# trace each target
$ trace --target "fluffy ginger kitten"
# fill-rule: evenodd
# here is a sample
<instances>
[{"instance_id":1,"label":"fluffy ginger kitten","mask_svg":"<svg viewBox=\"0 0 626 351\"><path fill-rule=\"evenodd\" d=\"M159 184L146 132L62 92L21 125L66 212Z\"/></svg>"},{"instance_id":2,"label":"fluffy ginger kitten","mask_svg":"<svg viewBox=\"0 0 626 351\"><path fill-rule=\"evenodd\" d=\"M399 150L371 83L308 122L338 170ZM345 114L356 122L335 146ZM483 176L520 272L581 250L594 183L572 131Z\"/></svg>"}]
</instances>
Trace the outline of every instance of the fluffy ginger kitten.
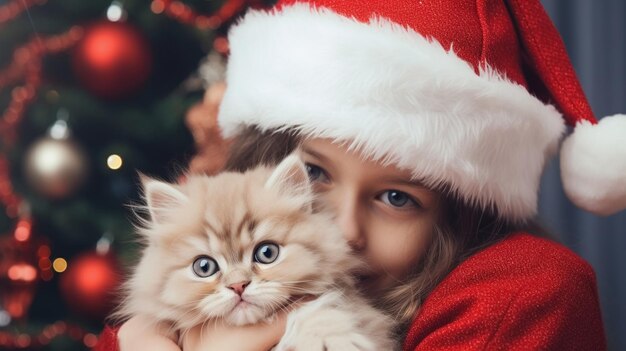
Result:
<instances>
[{"instance_id":1,"label":"fluffy ginger kitten","mask_svg":"<svg viewBox=\"0 0 626 351\"><path fill-rule=\"evenodd\" d=\"M220 320L232 325L240 325L270 322L277 311L303 296L315 297L289 313L286 332L274 350L318 351L383 350L397 349L391 334L393 326L391 319L372 307L358 294L353 274L361 265L350 249L330 216L323 212L313 211L313 196L306 168L296 155L288 157L274 169L260 167L245 173L226 172L215 176L190 176L184 184L170 184L147 178L141 179L150 220L143 220L138 230L145 243L142 256L131 277L125 285L125 300L116 315L124 319L141 314L156 322L165 322L182 336L191 328L211 320Z\"/></svg>"}]
</instances>

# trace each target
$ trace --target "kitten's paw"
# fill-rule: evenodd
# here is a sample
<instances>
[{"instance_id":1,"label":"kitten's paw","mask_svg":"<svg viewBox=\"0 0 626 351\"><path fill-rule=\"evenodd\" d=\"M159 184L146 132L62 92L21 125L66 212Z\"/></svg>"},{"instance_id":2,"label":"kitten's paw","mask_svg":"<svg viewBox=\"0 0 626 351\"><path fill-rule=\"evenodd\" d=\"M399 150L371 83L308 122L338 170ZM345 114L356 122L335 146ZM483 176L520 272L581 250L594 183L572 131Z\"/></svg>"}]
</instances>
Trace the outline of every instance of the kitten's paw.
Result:
<instances>
[{"instance_id":1,"label":"kitten's paw","mask_svg":"<svg viewBox=\"0 0 626 351\"><path fill-rule=\"evenodd\" d=\"M275 351L325 351L326 349L322 341L318 339L312 339L308 340L302 339L296 342L290 342L280 343L275 347Z\"/></svg>"},{"instance_id":2,"label":"kitten's paw","mask_svg":"<svg viewBox=\"0 0 626 351\"><path fill-rule=\"evenodd\" d=\"M364 351L375 350L374 346L370 340L363 336L358 334L357 334L343 336L329 337L324 341L324 349L328 351Z\"/></svg>"},{"instance_id":3,"label":"kitten's paw","mask_svg":"<svg viewBox=\"0 0 626 351\"><path fill-rule=\"evenodd\" d=\"M372 326L365 322L366 318L378 317L378 314L365 315L354 308L347 308L345 296L339 293L328 293L290 313L287 320L287 325L285 333L277 346L276 351L372 351L391 350L396 348L387 346L394 344L384 332L377 332L381 328L376 328L376 332L372 332Z\"/></svg>"},{"instance_id":4,"label":"kitten's paw","mask_svg":"<svg viewBox=\"0 0 626 351\"><path fill-rule=\"evenodd\" d=\"M374 350L372 343L362 336L354 334L356 335L336 336L321 338L317 336L306 336L302 335L296 340L286 340L278 344L273 350L276 351L365 351Z\"/></svg>"},{"instance_id":5,"label":"kitten's paw","mask_svg":"<svg viewBox=\"0 0 626 351\"><path fill-rule=\"evenodd\" d=\"M374 343L369 336L362 334L356 325L350 314L343 311L335 310L319 310L312 314L300 315L288 321L287 330L277 347L276 351L377 351Z\"/></svg>"}]
</instances>

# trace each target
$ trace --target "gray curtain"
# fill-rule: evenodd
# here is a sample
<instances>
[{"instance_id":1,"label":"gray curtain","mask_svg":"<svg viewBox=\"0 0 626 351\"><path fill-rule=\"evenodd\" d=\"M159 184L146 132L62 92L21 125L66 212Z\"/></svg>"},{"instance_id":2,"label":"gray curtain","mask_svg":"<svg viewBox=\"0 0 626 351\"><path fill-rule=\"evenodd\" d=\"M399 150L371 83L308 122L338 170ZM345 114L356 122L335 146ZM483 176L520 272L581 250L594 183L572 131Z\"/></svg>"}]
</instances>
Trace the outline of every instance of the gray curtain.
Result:
<instances>
[{"instance_id":1,"label":"gray curtain","mask_svg":"<svg viewBox=\"0 0 626 351\"><path fill-rule=\"evenodd\" d=\"M575 69L595 114L599 118L617 113L626 113L626 0L542 0L543 4L562 36ZM591 263L597 275L603 314L610 350L626 350L626 211L607 217L598 217L575 208L564 195L559 176L558 159L549 165L543 178L540 196L540 218L543 224L560 238L563 243Z\"/></svg>"}]
</instances>

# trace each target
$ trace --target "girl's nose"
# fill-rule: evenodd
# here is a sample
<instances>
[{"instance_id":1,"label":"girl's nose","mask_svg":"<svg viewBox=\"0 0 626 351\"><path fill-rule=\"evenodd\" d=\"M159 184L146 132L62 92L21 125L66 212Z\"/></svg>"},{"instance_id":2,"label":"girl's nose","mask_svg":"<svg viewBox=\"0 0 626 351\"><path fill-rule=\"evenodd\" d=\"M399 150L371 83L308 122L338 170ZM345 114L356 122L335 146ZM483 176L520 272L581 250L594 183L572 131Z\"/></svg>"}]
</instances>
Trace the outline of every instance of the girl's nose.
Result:
<instances>
[{"instance_id":1,"label":"girl's nose","mask_svg":"<svg viewBox=\"0 0 626 351\"><path fill-rule=\"evenodd\" d=\"M344 237L353 250L358 251L364 250L366 246L366 240L363 229L363 226L361 222L358 203L356 200L345 196L342 201L338 204L337 211L337 217L338 223L343 232Z\"/></svg>"}]
</instances>

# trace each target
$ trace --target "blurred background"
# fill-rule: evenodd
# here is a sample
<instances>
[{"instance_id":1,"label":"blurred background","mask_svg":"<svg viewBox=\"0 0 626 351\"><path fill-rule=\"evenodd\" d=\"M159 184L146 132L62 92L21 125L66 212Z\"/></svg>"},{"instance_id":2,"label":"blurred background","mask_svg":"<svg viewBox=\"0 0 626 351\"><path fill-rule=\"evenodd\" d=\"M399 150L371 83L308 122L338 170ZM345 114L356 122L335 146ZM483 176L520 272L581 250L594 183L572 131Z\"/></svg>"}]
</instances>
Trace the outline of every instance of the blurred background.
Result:
<instances>
[{"instance_id":1,"label":"blurred background","mask_svg":"<svg viewBox=\"0 0 626 351\"><path fill-rule=\"evenodd\" d=\"M122 268L136 258L137 246L133 241L132 217L127 205L138 200L137 171L175 181L185 169L213 173L221 167L226 143L218 137L215 121L228 46L225 37L228 27L248 8L267 8L274 0L123 0L0 0L0 349L37 350L85 350L94 345L106 315L115 302L109 293L119 285ZM543 0L544 5L560 31L595 113L598 117L626 111L626 3L620 0ZM610 349L626 349L626 254L626 213L600 218L575 209L562 194L557 161L549 165L542 184L540 209L543 222L568 246L590 262L596 270Z\"/></svg>"},{"instance_id":2,"label":"blurred background","mask_svg":"<svg viewBox=\"0 0 626 351\"><path fill-rule=\"evenodd\" d=\"M228 26L249 7L263 8L270 2L249 0L196 1L146 0L0 0L0 349L84 350L93 346L114 301L110 294L119 284L122 271L137 255L128 204L138 200L137 171L163 179L176 180L186 168L211 173L221 166L225 146L216 130L215 117L220 91L216 82L223 80L224 60L228 47L225 37ZM212 85L215 92L204 92Z\"/></svg>"},{"instance_id":3,"label":"blurred background","mask_svg":"<svg viewBox=\"0 0 626 351\"><path fill-rule=\"evenodd\" d=\"M585 212L572 205L563 193L557 159L549 164L542 180L539 208L541 222L566 245L587 260L596 272L604 321L610 350L626 350L626 263L626 210L608 217L599 217ZM626 112L626 0L541 0L544 6L561 34L582 86L597 118ZM626 174L623 179L626 185Z\"/></svg>"}]
</instances>

